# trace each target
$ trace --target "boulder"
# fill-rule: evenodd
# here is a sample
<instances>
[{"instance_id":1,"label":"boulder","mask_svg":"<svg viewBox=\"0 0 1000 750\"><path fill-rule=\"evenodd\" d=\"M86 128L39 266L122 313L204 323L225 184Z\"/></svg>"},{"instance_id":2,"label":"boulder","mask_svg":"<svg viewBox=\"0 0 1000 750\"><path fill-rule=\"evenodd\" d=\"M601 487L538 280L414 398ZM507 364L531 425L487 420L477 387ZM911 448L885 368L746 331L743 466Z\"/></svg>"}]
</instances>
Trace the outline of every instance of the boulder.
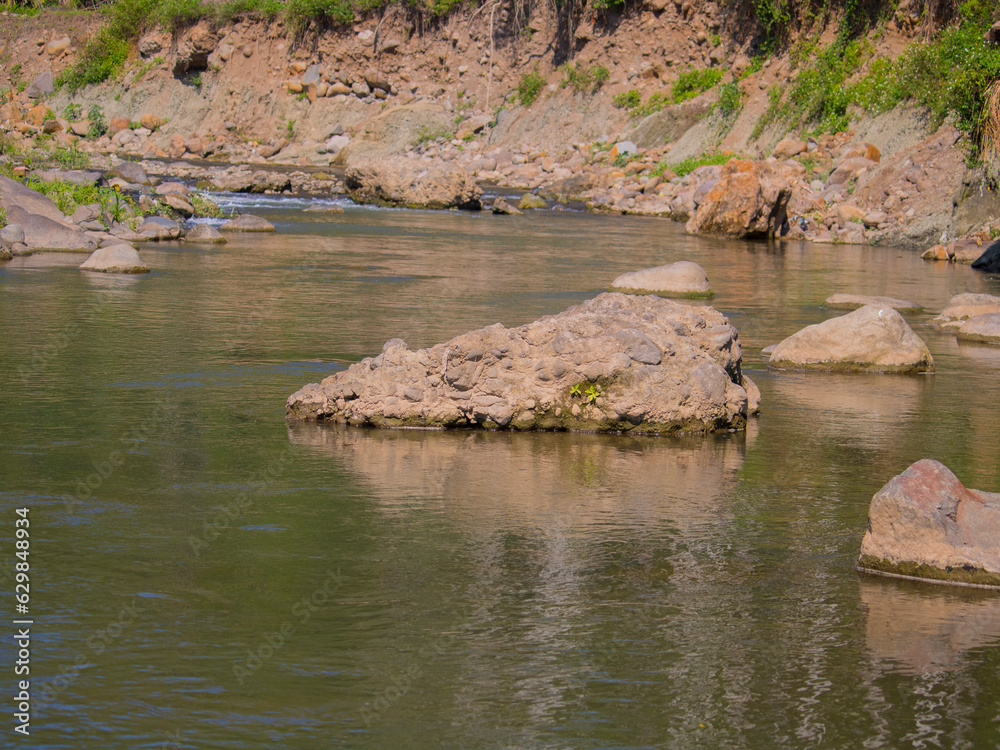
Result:
<instances>
[{"instance_id":1,"label":"boulder","mask_svg":"<svg viewBox=\"0 0 1000 750\"><path fill-rule=\"evenodd\" d=\"M539 209L545 209L547 206L545 199L533 193L526 193L519 199L518 207L520 210Z\"/></svg>"},{"instance_id":2,"label":"boulder","mask_svg":"<svg viewBox=\"0 0 1000 750\"><path fill-rule=\"evenodd\" d=\"M155 192L157 196L164 196L170 194L176 194L185 197L189 197L191 192L187 186L179 182L165 182L156 187Z\"/></svg>"},{"instance_id":3,"label":"boulder","mask_svg":"<svg viewBox=\"0 0 1000 750\"><path fill-rule=\"evenodd\" d=\"M140 227L138 232L145 240L152 241L172 240L178 239L181 233L180 225L175 221L164 217L154 216L146 218Z\"/></svg>"},{"instance_id":4,"label":"boulder","mask_svg":"<svg viewBox=\"0 0 1000 750\"><path fill-rule=\"evenodd\" d=\"M224 224L219 228L223 231L246 232L273 232L277 230L274 225L263 218L250 214L243 214Z\"/></svg>"},{"instance_id":5,"label":"boulder","mask_svg":"<svg viewBox=\"0 0 1000 750\"><path fill-rule=\"evenodd\" d=\"M206 224L198 224L193 227L184 233L182 239L186 241L197 242L208 244L223 244L227 242L226 238L215 228Z\"/></svg>"},{"instance_id":6,"label":"boulder","mask_svg":"<svg viewBox=\"0 0 1000 750\"><path fill-rule=\"evenodd\" d=\"M645 294L652 293L695 298L713 296L705 270L698 264L688 261L679 261L674 263L637 271L627 272L617 277L611 284L612 290L636 294Z\"/></svg>"},{"instance_id":7,"label":"boulder","mask_svg":"<svg viewBox=\"0 0 1000 750\"><path fill-rule=\"evenodd\" d=\"M804 328L776 345L772 351L769 362L771 367L782 368L880 372L913 372L934 371L933 358L923 341L917 336L898 312L887 306L868 305L846 315Z\"/></svg>"},{"instance_id":8,"label":"boulder","mask_svg":"<svg viewBox=\"0 0 1000 750\"><path fill-rule=\"evenodd\" d=\"M17 244L25 244L25 236L23 228L19 224L9 223L0 228L0 246L9 251Z\"/></svg>"},{"instance_id":9,"label":"boulder","mask_svg":"<svg viewBox=\"0 0 1000 750\"><path fill-rule=\"evenodd\" d=\"M13 179L0 175L0 206L9 212L14 207L20 208L30 214L40 215L62 224L69 226L63 214L52 200L38 192Z\"/></svg>"},{"instance_id":10,"label":"boulder","mask_svg":"<svg viewBox=\"0 0 1000 750\"><path fill-rule=\"evenodd\" d=\"M209 182L209 187L214 190L221 191L248 193L282 192L291 189L291 180L289 176L281 173L258 170L253 171L239 168L213 176Z\"/></svg>"},{"instance_id":11,"label":"boulder","mask_svg":"<svg viewBox=\"0 0 1000 750\"><path fill-rule=\"evenodd\" d=\"M492 213L498 215L522 215L523 213L520 209L511 205L507 200L502 197L497 197L493 202L491 208Z\"/></svg>"},{"instance_id":12,"label":"boulder","mask_svg":"<svg viewBox=\"0 0 1000 750\"><path fill-rule=\"evenodd\" d=\"M854 310L869 305L892 308L898 311L907 312L918 312L923 310L923 306L911 301L889 297L839 293L832 295L825 300L825 306L830 308Z\"/></svg>"},{"instance_id":13,"label":"boulder","mask_svg":"<svg viewBox=\"0 0 1000 750\"><path fill-rule=\"evenodd\" d=\"M992 343L1000 343L1000 312L974 316L963 322L956 332L959 337L975 341L980 341Z\"/></svg>"},{"instance_id":14,"label":"boulder","mask_svg":"<svg viewBox=\"0 0 1000 750\"><path fill-rule=\"evenodd\" d=\"M457 208L480 210L482 193L472 174L456 164L448 163L429 163L414 159L384 158L361 163L348 169L345 178L345 184L355 202L438 209Z\"/></svg>"},{"instance_id":15,"label":"boulder","mask_svg":"<svg viewBox=\"0 0 1000 750\"><path fill-rule=\"evenodd\" d=\"M45 52L51 56L57 56L69 49L72 43L70 37L64 34L64 35L54 38L45 45Z\"/></svg>"},{"instance_id":16,"label":"boulder","mask_svg":"<svg viewBox=\"0 0 1000 750\"><path fill-rule=\"evenodd\" d=\"M138 273L146 273L150 270L134 247L125 243L119 243L97 249L79 268L83 270L96 271L107 273L121 273L125 274Z\"/></svg>"},{"instance_id":17,"label":"boulder","mask_svg":"<svg viewBox=\"0 0 1000 750\"><path fill-rule=\"evenodd\" d=\"M972 264L973 269L989 273L1000 273L1000 239L990 245Z\"/></svg>"},{"instance_id":18,"label":"boulder","mask_svg":"<svg viewBox=\"0 0 1000 750\"><path fill-rule=\"evenodd\" d=\"M181 215L185 217L190 217L195 214L195 210L192 204L182 195L175 193L169 193L161 197L161 201Z\"/></svg>"},{"instance_id":19,"label":"boulder","mask_svg":"<svg viewBox=\"0 0 1000 750\"><path fill-rule=\"evenodd\" d=\"M155 131L164 124L160 118L150 113L146 113L141 116L140 121L143 127L151 131Z\"/></svg>"},{"instance_id":20,"label":"boulder","mask_svg":"<svg viewBox=\"0 0 1000 750\"><path fill-rule=\"evenodd\" d=\"M142 166L136 162L122 161L109 169L106 174L109 179L116 177L130 184L137 185L151 186L157 183L149 177Z\"/></svg>"},{"instance_id":21,"label":"boulder","mask_svg":"<svg viewBox=\"0 0 1000 750\"><path fill-rule=\"evenodd\" d=\"M429 349L410 351L399 338L388 341L379 356L362 360L318 383L306 385L287 400L286 413L290 419L343 422L360 426L445 428L450 427L482 427L488 429L618 431L657 434L697 432L743 428L753 410L748 390L756 390L742 375L739 335L722 314L709 307L696 308L656 297L606 293L558 314L510 330L498 323L463 335Z\"/></svg>"},{"instance_id":22,"label":"boulder","mask_svg":"<svg viewBox=\"0 0 1000 750\"><path fill-rule=\"evenodd\" d=\"M790 184L774 167L766 163L732 159L722 169L718 181L705 197L686 224L687 233L718 235L735 238L764 238L778 233L787 218L787 207L793 192Z\"/></svg>"},{"instance_id":23,"label":"boulder","mask_svg":"<svg viewBox=\"0 0 1000 750\"><path fill-rule=\"evenodd\" d=\"M104 175L100 171L80 170L34 170L31 174L33 178L42 182L52 183L53 182L66 182L84 186L95 186L103 179Z\"/></svg>"},{"instance_id":24,"label":"boulder","mask_svg":"<svg viewBox=\"0 0 1000 750\"><path fill-rule=\"evenodd\" d=\"M29 213L22 208L15 206L7 210L8 221L21 227L24 234L24 243L33 251L93 251L99 243L87 233L63 221L58 221L40 214Z\"/></svg>"},{"instance_id":25,"label":"boulder","mask_svg":"<svg viewBox=\"0 0 1000 750\"><path fill-rule=\"evenodd\" d=\"M54 85L53 76L51 71L44 71L39 73L25 91L25 95L29 98L34 99L44 97L54 92Z\"/></svg>"},{"instance_id":26,"label":"boulder","mask_svg":"<svg viewBox=\"0 0 1000 750\"><path fill-rule=\"evenodd\" d=\"M967 489L948 468L934 460L924 459L910 466L906 471L890 480L872 499L868 517L868 529L863 540L858 565L862 570L962 584L1000 586L1000 549L995 536L1000 525L1000 494Z\"/></svg>"},{"instance_id":27,"label":"boulder","mask_svg":"<svg viewBox=\"0 0 1000 750\"><path fill-rule=\"evenodd\" d=\"M775 159L784 160L803 153L807 150L808 146L806 141L793 138L785 138L776 145L772 154Z\"/></svg>"},{"instance_id":28,"label":"boulder","mask_svg":"<svg viewBox=\"0 0 1000 750\"><path fill-rule=\"evenodd\" d=\"M1000 313L1000 297L985 294L963 293L952 297L941 314L930 321L944 328L958 329L964 321L976 316L991 313Z\"/></svg>"}]
</instances>

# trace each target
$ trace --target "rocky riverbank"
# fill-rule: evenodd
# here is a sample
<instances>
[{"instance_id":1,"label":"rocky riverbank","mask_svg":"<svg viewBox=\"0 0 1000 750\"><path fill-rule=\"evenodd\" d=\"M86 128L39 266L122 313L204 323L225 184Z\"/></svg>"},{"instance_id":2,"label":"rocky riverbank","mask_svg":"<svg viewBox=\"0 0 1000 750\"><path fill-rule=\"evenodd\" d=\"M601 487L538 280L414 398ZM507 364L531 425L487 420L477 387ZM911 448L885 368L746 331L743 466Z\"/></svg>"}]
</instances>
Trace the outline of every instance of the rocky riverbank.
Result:
<instances>
[{"instance_id":1,"label":"rocky riverbank","mask_svg":"<svg viewBox=\"0 0 1000 750\"><path fill-rule=\"evenodd\" d=\"M551 8L532 11L530 39L500 38L473 12L416 34L397 10L316 36L311 46L296 40L282 23L247 17L223 25L202 21L173 35L155 29L139 38L136 55L119 79L71 93L52 84L76 59L98 21L85 14L44 13L34 19L8 15L3 45L10 88L0 109L0 128L6 132L3 156L12 166L49 148L77 150L105 169L118 159L144 160L145 169L225 191L349 195L356 200L439 207L479 207L479 191L524 190L527 208L577 202L592 210L672 218L695 233L750 238L775 235L821 242L904 245L924 249L940 244L930 257L970 263L1000 227L1000 202L964 164L969 145L951 123L935 129L928 112L902 108L875 118L858 116L850 129L833 134L789 133L762 120L769 91L787 79L797 64L787 55L752 61L753 44L723 7L658 2L603 27L589 22L576 27L573 67L558 67L548 47L559 23ZM676 104L667 95L688 71L717 71L716 84ZM877 40L876 54L893 54L916 33L903 19ZM617 103L632 96L661 104L644 116ZM723 116L721 86L739 94L739 111ZM538 87L529 99L521 87L530 74Z\"/></svg>"}]
</instances>

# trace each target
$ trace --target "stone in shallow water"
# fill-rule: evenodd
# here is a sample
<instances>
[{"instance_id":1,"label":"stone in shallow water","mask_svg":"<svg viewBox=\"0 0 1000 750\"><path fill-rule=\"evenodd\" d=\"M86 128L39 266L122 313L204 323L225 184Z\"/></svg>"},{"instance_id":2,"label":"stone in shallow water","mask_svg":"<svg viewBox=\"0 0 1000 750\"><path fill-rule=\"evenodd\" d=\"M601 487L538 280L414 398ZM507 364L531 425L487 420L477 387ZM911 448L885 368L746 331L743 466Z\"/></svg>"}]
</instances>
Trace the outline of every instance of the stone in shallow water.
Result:
<instances>
[{"instance_id":1,"label":"stone in shallow water","mask_svg":"<svg viewBox=\"0 0 1000 750\"><path fill-rule=\"evenodd\" d=\"M804 328L776 345L770 354L769 366L779 368L880 372L913 372L934 371L933 359L925 344L913 331L898 312L891 308L869 305L843 316Z\"/></svg>"},{"instance_id":2,"label":"stone in shallow water","mask_svg":"<svg viewBox=\"0 0 1000 750\"><path fill-rule=\"evenodd\" d=\"M828 297L825 302L825 306L836 309L848 309L852 310L860 308L866 305L874 305L882 307L890 307L902 312L917 312L923 309L922 305L912 301L889 297L840 293Z\"/></svg>"},{"instance_id":3,"label":"stone in shallow water","mask_svg":"<svg viewBox=\"0 0 1000 750\"><path fill-rule=\"evenodd\" d=\"M963 293L954 296L950 299L946 307L939 316L935 317L931 322L939 325L943 328L959 329L964 321L976 316L991 313L1000 313L1000 297L986 294Z\"/></svg>"},{"instance_id":4,"label":"stone in shallow water","mask_svg":"<svg viewBox=\"0 0 1000 750\"><path fill-rule=\"evenodd\" d=\"M137 251L130 245L122 243L100 248L93 253L79 268L83 270L96 271L108 273L145 273L150 271Z\"/></svg>"},{"instance_id":5,"label":"stone in shallow water","mask_svg":"<svg viewBox=\"0 0 1000 750\"><path fill-rule=\"evenodd\" d=\"M705 270L699 264L688 261L679 261L674 263L622 274L610 284L613 290L631 293L651 293L692 297L710 297L712 293Z\"/></svg>"},{"instance_id":6,"label":"stone in shallow water","mask_svg":"<svg viewBox=\"0 0 1000 750\"><path fill-rule=\"evenodd\" d=\"M868 517L868 530L863 539L858 566L867 570L958 583L1000 586L1000 548L996 537L1000 524L1000 494L967 489L948 468L936 461L926 458L910 466L906 471L890 480L872 499Z\"/></svg>"},{"instance_id":7,"label":"stone in shallow water","mask_svg":"<svg viewBox=\"0 0 1000 750\"><path fill-rule=\"evenodd\" d=\"M272 232L276 231L275 226L263 218L249 214L243 214L224 224L219 228L223 231L248 232Z\"/></svg>"},{"instance_id":8,"label":"stone in shallow water","mask_svg":"<svg viewBox=\"0 0 1000 750\"><path fill-rule=\"evenodd\" d=\"M738 334L722 314L710 307L692 307L657 297L607 293L560 313L511 330L497 324L462 335L429 349L411 351L398 339L389 340L378 357L366 359L316 384L309 384L288 399L286 411L289 418L389 427L484 427L488 429L618 431L645 433L702 432L743 427L760 402L758 390L742 373Z\"/></svg>"},{"instance_id":9,"label":"stone in shallow water","mask_svg":"<svg viewBox=\"0 0 1000 750\"><path fill-rule=\"evenodd\" d=\"M991 343L1000 343L1000 313L989 313L972 317L964 322L956 332L959 337L975 341L981 341Z\"/></svg>"}]
</instances>

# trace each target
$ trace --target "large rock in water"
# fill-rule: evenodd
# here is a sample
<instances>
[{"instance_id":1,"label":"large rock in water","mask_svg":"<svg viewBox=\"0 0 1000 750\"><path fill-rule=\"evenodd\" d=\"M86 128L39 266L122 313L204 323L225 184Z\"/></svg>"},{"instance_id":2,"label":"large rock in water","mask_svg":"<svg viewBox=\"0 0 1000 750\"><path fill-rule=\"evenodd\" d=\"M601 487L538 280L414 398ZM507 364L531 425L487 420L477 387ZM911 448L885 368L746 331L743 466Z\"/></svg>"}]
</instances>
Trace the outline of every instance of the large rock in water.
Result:
<instances>
[{"instance_id":1,"label":"large rock in water","mask_svg":"<svg viewBox=\"0 0 1000 750\"><path fill-rule=\"evenodd\" d=\"M933 359L925 344L913 331L898 312L892 308L869 305L843 316L807 327L787 338L773 348L769 362L770 366L780 368L883 372L911 372L934 371Z\"/></svg>"},{"instance_id":2,"label":"large rock in water","mask_svg":"<svg viewBox=\"0 0 1000 750\"><path fill-rule=\"evenodd\" d=\"M25 244L34 251L92 251L99 245L98 241L86 232L65 223L40 214L29 213L20 207L14 206L7 211L8 220L19 225L23 231Z\"/></svg>"},{"instance_id":3,"label":"large rock in water","mask_svg":"<svg viewBox=\"0 0 1000 750\"><path fill-rule=\"evenodd\" d=\"M79 268L83 270L96 271L107 273L121 273L125 274L140 273L146 273L150 270L134 247L125 243L98 248Z\"/></svg>"},{"instance_id":4,"label":"large rock in water","mask_svg":"<svg viewBox=\"0 0 1000 750\"><path fill-rule=\"evenodd\" d=\"M691 297L709 297L713 294L705 271L699 264L688 261L679 261L674 263L647 269L625 273L617 277L611 284L613 290L635 293L651 293Z\"/></svg>"},{"instance_id":5,"label":"large rock in water","mask_svg":"<svg viewBox=\"0 0 1000 750\"><path fill-rule=\"evenodd\" d=\"M1000 273L1000 239L989 246L972 264L973 269L989 273Z\"/></svg>"},{"instance_id":6,"label":"large rock in water","mask_svg":"<svg viewBox=\"0 0 1000 750\"><path fill-rule=\"evenodd\" d=\"M990 313L976 316L964 321L956 332L960 338L991 343L1000 343L1000 313Z\"/></svg>"},{"instance_id":7,"label":"large rock in water","mask_svg":"<svg viewBox=\"0 0 1000 750\"><path fill-rule=\"evenodd\" d=\"M742 375L738 333L723 315L710 307L691 307L665 299L606 293L565 311L513 329L497 324L468 333L428 349L411 352L399 338L388 341L379 356L357 363L317 384L309 384L288 398L286 412L290 419L346 422L356 425L433 428L478 426L490 429L620 431L656 434L742 428L759 403L759 390Z\"/></svg>"},{"instance_id":8,"label":"large rock in water","mask_svg":"<svg viewBox=\"0 0 1000 750\"><path fill-rule=\"evenodd\" d=\"M868 515L868 529L863 539L858 566L867 570L958 583L1000 586L1000 546L996 537L1000 524L1000 495L966 488L945 465L925 458L891 480L873 497Z\"/></svg>"},{"instance_id":9,"label":"large rock in water","mask_svg":"<svg viewBox=\"0 0 1000 750\"><path fill-rule=\"evenodd\" d=\"M1000 297L986 294L962 293L952 297L940 315L930 321L947 329L959 329L965 321L980 315L996 313L1000 313Z\"/></svg>"},{"instance_id":10,"label":"large rock in water","mask_svg":"<svg viewBox=\"0 0 1000 750\"><path fill-rule=\"evenodd\" d=\"M789 183L773 166L760 162L732 159L722 168L720 177L686 224L686 232L693 234L720 235L735 238L763 238L778 233L787 218L787 207L793 191Z\"/></svg>"},{"instance_id":11,"label":"large rock in water","mask_svg":"<svg viewBox=\"0 0 1000 750\"><path fill-rule=\"evenodd\" d=\"M433 164L413 159L387 158L363 163L349 168L345 177L345 184L355 202L396 205L409 207L438 209L457 208L475 210L481 209L481 190L476 183L473 175L460 167L449 163Z\"/></svg>"}]
</instances>

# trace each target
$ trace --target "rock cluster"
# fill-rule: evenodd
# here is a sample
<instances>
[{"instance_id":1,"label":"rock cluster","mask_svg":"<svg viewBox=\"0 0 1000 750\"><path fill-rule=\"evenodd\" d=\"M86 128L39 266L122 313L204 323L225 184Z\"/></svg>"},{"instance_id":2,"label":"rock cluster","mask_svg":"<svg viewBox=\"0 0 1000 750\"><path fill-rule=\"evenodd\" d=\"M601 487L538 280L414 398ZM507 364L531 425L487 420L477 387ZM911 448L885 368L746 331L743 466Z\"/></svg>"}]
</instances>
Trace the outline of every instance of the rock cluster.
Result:
<instances>
[{"instance_id":1,"label":"rock cluster","mask_svg":"<svg viewBox=\"0 0 1000 750\"><path fill-rule=\"evenodd\" d=\"M944 464L925 458L891 480L873 497L868 516L868 529L863 539L858 567L867 570L955 583L1000 586L1000 549L996 537L1000 522L1000 495L966 488Z\"/></svg>"},{"instance_id":2,"label":"rock cluster","mask_svg":"<svg viewBox=\"0 0 1000 750\"><path fill-rule=\"evenodd\" d=\"M931 321L945 329L954 331L959 338L975 341L1000 344L1000 297L985 294L963 293L952 297L943 312Z\"/></svg>"},{"instance_id":3,"label":"rock cluster","mask_svg":"<svg viewBox=\"0 0 1000 750\"><path fill-rule=\"evenodd\" d=\"M759 403L759 390L742 375L739 336L723 315L708 307L695 308L653 296L641 297L607 292L559 314L511 330L497 324L462 335L426 350L411 351L398 338L387 342L379 356L361 361L317 384L309 384L289 397L286 409L289 419L344 422L385 427L483 427L488 429L618 431L656 434L742 428Z\"/></svg>"}]
</instances>

